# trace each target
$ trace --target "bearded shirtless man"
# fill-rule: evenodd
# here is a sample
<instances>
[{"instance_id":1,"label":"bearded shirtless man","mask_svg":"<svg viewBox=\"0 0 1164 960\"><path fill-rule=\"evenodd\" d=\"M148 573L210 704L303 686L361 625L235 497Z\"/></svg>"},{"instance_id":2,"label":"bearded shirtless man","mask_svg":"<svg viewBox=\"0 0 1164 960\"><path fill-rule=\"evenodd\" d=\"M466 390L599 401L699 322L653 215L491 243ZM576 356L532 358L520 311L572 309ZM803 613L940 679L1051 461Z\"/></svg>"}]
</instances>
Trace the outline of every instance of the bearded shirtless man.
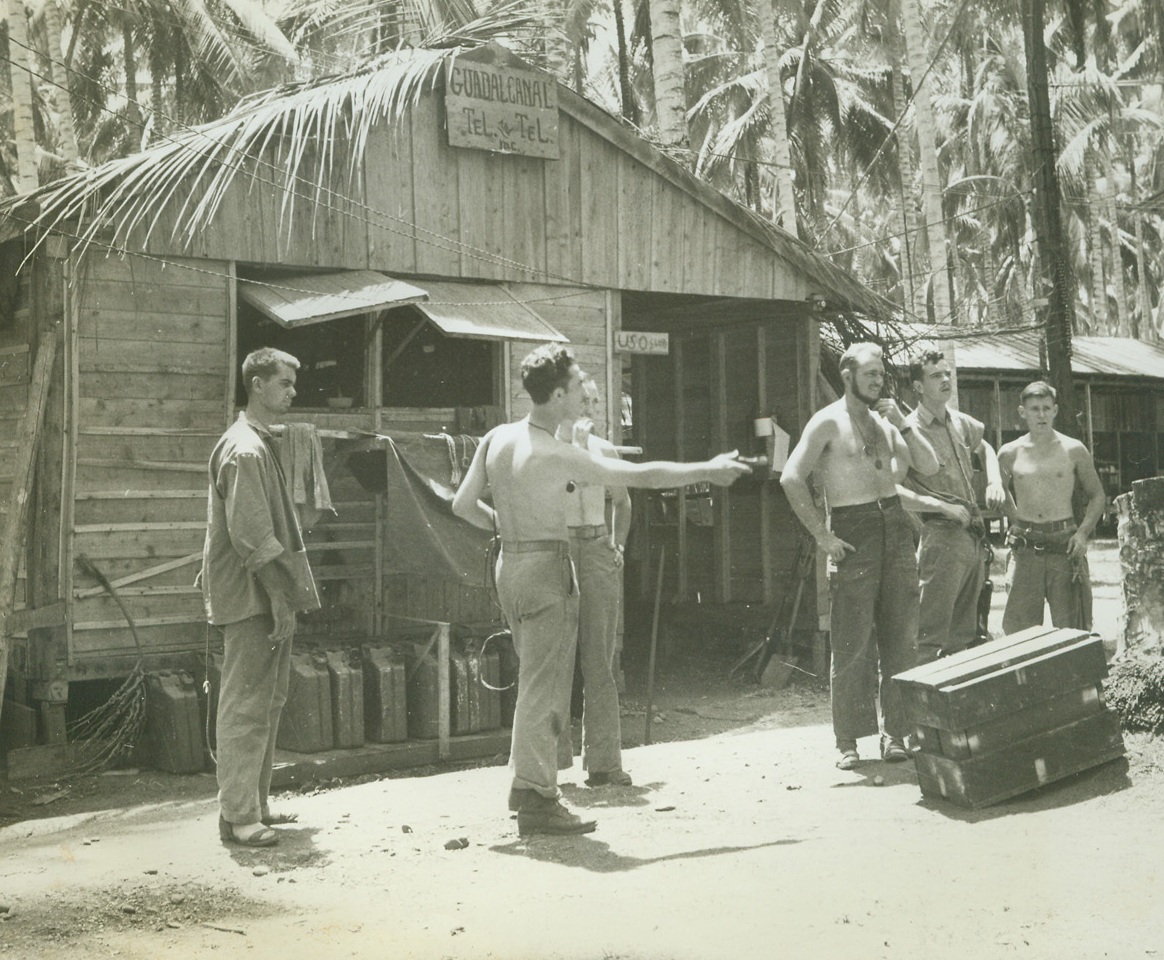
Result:
<instances>
[{"instance_id":1,"label":"bearded shirtless man","mask_svg":"<svg viewBox=\"0 0 1164 960\"><path fill-rule=\"evenodd\" d=\"M782 474L781 482L794 512L837 568L832 590L830 683L834 732L840 769L851 769L859 762L856 739L879 732L875 703L880 669L881 751L883 760L897 762L908 758L903 739L910 732L892 676L915 666L919 602L919 585L911 524L897 494L896 484L910 468L927 477L940 468L931 444L907 422L894 400L880 398L885 376L881 347L869 342L850 346L839 361L845 396L816 413L809 421ZM816 507L808 483L811 474L823 485L827 515Z\"/></svg>"},{"instance_id":2,"label":"bearded shirtless man","mask_svg":"<svg viewBox=\"0 0 1164 960\"><path fill-rule=\"evenodd\" d=\"M1008 634L1043 623L1045 602L1050 608L1053 626L1090 629L1090 586L1086 555L1088 541L1106 506L1106 497L1091 456L1083 444L1054 430L1054 420L1058 410L1054 388L1041 381L1028 385L1021 393L1019 411L1030 432L1000 448L998 459L1004 487L1013 489L1013 520L1008 537L1012 549L1013 575L1003 619L1003 631ZM1084 519L1077 524L1072 513L1072 500L1077 483L1088 499Z\"/></svg>"},{"instance_id":3,"label":"bearded shirtless man","mask_svg":"<svg viewBox=\"0 0 1164 960\"><path fill-rule=\"evenodd\" d=\"M562 805L557 784L557 745L563 726L569 723L568 706L578 622L579 599L576 574L571 560L566 506L567 492L581 484L669 488L703 481L726 486L751 469L729 452L702 463L647 462L633 463L606 457L557 440L555 430L565 419L576 420L582 415L583 375L569 350L557 344L536 348L522 363L522 381L534 404L528 417L495 428L485 436L453 501L455 515L500 535L501 547L495 570L498 595L519 659L518 693L512 731L510 765L513 775L509 804L517 812L519 833L577 834L593 831L595 822L582 820ZM492 506L483 501L491 493Z\"/></svg>"}]
</instances>

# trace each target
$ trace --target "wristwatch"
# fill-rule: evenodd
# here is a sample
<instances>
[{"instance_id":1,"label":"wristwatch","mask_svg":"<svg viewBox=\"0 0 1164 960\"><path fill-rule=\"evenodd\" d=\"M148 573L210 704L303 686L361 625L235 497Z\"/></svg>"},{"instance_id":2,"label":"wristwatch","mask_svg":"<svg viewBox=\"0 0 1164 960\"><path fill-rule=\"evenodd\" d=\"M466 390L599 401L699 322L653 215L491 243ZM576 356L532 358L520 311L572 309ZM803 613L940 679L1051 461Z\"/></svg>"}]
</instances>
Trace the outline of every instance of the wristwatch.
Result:
<instances>
[{"instance_id":1,"label":"wristwatch","mask_svg":"<svg viewBox=\"0 0 1164 960\"><path fill-rule=\"evenodd\" d=\"M906 434L914 429L913 425L906 423L899 430L900 434L904 437Z\"/></svg>"}]
</instances>

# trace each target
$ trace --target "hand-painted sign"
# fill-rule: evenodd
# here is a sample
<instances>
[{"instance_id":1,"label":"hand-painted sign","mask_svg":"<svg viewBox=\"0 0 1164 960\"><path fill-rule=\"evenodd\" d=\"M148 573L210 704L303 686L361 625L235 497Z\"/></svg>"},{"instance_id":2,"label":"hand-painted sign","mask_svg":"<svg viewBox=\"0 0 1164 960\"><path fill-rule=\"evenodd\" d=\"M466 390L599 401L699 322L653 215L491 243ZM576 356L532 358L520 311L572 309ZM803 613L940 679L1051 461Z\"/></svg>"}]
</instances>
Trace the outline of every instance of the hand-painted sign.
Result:
<instances>
[{"instance_id":1,"label":"hand-painted sign","mask_svg":"<svg viewBox=\"0 0 1164 960\"><path fill-rule=\"evenodd\" d=\"M669 354L669 334L660 332L640 332L623 330L615 332L615 352L635 354L665 355Z\"/></svg>"},{"instance_id":2,"label":"hand-painted sign","mask_svg":"<svg viewBox=\"0 0 1164 960\"><path fill-rule=\"evenodd\" d=\"M449 145L551 159L558 159L558 108L556 80L550 75L524 69L480 63L456 57L447 63L445 99Z\"/></svg>"}]
</instances>

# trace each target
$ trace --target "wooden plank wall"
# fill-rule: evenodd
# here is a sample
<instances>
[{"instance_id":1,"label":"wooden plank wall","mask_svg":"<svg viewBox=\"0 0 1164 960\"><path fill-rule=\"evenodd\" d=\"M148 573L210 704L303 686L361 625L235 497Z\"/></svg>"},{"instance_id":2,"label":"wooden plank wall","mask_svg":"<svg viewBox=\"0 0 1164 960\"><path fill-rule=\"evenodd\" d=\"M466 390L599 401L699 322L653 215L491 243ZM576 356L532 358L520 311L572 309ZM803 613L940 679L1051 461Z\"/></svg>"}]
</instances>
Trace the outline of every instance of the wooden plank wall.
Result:
<instances>
[{"instance_id":1,"label":"wooden plank wall","mask_svg":"<svg viewBox=\"0 0 1164 960\"><path fill-rule=\"evenodd\" d=\"M804 426L814 412L812 384L816 378L815 357L818 347L816 323L807 319L793 324L766 324L763 329L763 351L767 400L764 412L775 417L780 426L790 434L790 451L799 439ZM767 484L769 559L772 583L776 586L771 600L780 604L785 592L795 588L794 577L798 544L797 537L802 529L794 515L782 488L774 481ZM806 585L797 621L802 629L811 629L818 619L815 581Z\"/></svg>"},{"instance_id":2,"label":"wooden plank wall","mask_svg":"<svg viewBox=\"0 0 1164 960\"><path fill-rule=\"evenodd\" d=\"M774 481L762 485L747 477L729 489L727 499L728 550L726 559L729 594L732 600L738 602L763 602L765 598L765 566L762 548L766 540L760 533L763 525L762 498L772 496L767 489ZM760 415L759 337L756 326L728 328L721 333L727 375L723 394L726 431L722 449L738 449L743 455L753 455L764 450L753 436L753 419Z\"/></svg>"},{"instance_id":3,"label":"wooden plank wall","mask_svg":"<svg viewBox=\"0 0 1164 960\"><path fill-rule=\"evenodd\" d=\"M722 450L738 449L749 456L766 452L752 433L753 418L773 414L794 440L813 411L804 381L811 375L809 353L816 348L815 332L808 321L772 323L760 321L710 332L672 333L672 356L636 358L636 442L642 442L646 459L699 460ZM744 481L725 491L713 491L711 509L688 489L682 547L685 567L675 586L685 600L695 600L697 591L704 600L762 603L777 602L791 583L795 566L797 522L776 479L763 483ZM675 536L667 527L681 518L653 516L650 537ZM814 615L806 593L800 623L811 623ZM644 580L637 587L645 597L653 585ZM635 503L646 509L645 497L638 495Z\"/></svg>"},{"instance_id":4,"label":"wooden plank wall","mask_svg":"<svg viewBox=\"0 0 1164 960\"><path fill-rule=\"evenodd\" d=\"M255 177L241 176L228 193L213 225L192 238L172 237L174 211L162 217L146 245L150 252L243 262L343 269L369 268L395 274L470 278L800 301L809 293L809 283L762 241L630 155L586 123L564 111L560 115L560 160L545 160L448 147L439 98L427 95L397 127L375 129L358 164L362 176L353 181L343 144L336 144L336 168L319 197L307 182L292 183L297 213L288 219L283 209L284 167L271 155L255 163ZM301 175L308 180L314 175L309 162Z\"/></svg>"},{"instance_id":5,"label":"wooden plank wall","mask_svg":"<svg viewBox=\"0 0 1164 960\"><path fill-rule=\"evenodd\" d=\"M16 442L27 403L35 350L31 304L31 270L15 272L24 252L22 242L11 241L0 245L0 269L6 272L0 284L0 295L5 299L0 305L0 524L7 515L13 478L12 474ZM22 565L16 585L14 610L23 607L25 600L25 572Z\"/></svg>"},{"instance_id":6,"label":"wooden plank wall","mask_svg":"<svg viewBox=\"0 0 1164 960\"><path fill-rule=\"evenodd\" d=\"M74 561L84 554L113 581L166 565L173 567L118 589L134 617L145 654L178 654L200 650L205 642L205 620L200 595L193 584L201 562L174 563L202 551L206 514L206 463L215 441L236 414L229 370L236 359L232 344L233 284L230 264L201 262L194 270L141 258L113 259L89 259L76 304L72 342L76 468L71 492L72 632L69 657L87 676L117 674L135 651L122 613L107 594L93 594L95 583ZM375 495L364 491L350 474L332 464L329 474L337 516L326 514L304 535L325 608L304 618L298 635L307 640L335 634L370 636L377 609L376 564L377 508ZM330 429L373 428L374 413L365 410L336 413L303 411L294 419ZM327 440L324 454L334 456L334 441ZM432 429L428 420L407 425Z\"/></svg>"},{"instance_id":7,"label":"wooden plank wall","mask_svg":"<svg viewBox=\"0 0 1164 960\"><path fill-rule=\"evenodd\" d=\"M509 288L512 295L532 308L569 339L569 346L581 368L596 380L600 393L600 424L611 424L611 404L617 411L617 398L607 397L608 349L611 319L609 315L605 292L592 290L578 291L574 289L533 284L511 284ZM514 420L526 415L530 408L530 399L521 384L520 366L522 359L538 344L527 342L513 342L508 345L510 360L509 404Z\"/></svg>"},{"instance_id":8,"label":"wooden plank wall","mask_svg":"<svg viewBox=\"0 0 1164 960\"><path fill-rule=\"evenodd\" d=\"M207 457L226 423L228 371L233 352L228 344L231 280L229 265L205 262L193 270L142 258L115 258L89 256L81 266L67 349L75 391L71 399L72 438L75 445L75 470L65 483L66 526L71 532L65 560L71 599L70 661L115 659L134 655L133 641L121 611L107 594L84 595L98 585L75 564L83 554L112 581L201 552L205 529ZM200 564L192 561L120 588L146 653L201 649L206 625L200 596L193 583Z\"/></svg>"}]
</instances>

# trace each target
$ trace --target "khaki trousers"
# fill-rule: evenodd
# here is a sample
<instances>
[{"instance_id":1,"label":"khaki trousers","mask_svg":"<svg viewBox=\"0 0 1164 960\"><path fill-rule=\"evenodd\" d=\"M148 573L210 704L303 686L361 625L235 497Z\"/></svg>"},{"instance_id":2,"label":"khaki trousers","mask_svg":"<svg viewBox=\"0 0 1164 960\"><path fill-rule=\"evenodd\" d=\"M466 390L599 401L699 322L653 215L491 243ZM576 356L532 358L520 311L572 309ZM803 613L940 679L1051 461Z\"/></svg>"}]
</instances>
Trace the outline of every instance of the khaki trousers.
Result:
<instances>
[{"instance_id":1,"label":"khaki trousers","mask_svg":"<svg viewBox=\"0 0 1164 960\"><path fill-rule=\"evenodd\" d=\"M291 639L275 645L268 637L274 626L271 616L258 616L224 626L224 657L217 713L217 764L218 796L222 817L230 824L257 823L267 811L275 746L281 712L287 698L290 671Z\"/></svg>"}]
</instances>

